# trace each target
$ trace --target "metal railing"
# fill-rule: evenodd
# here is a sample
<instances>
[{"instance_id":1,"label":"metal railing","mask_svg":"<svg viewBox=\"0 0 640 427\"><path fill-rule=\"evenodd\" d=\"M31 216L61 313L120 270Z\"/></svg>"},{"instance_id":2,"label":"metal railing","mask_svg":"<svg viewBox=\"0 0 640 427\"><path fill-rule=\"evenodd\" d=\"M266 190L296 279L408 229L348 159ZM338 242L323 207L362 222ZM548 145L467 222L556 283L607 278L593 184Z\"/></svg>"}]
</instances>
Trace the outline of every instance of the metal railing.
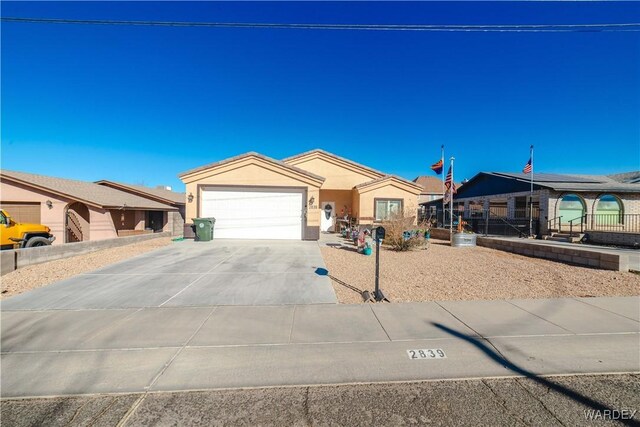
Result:
<instances>
[{"instance_id":1,"label":"metal railing","mask_svg":"<svg viewBox=\"0 0 640 427\"><path fill-rule=\"evenodd\" d=\"M453 216L454 227L460 220L465 222L465 229L473 231L477 234L488 235L513 236L523 237L529 235L529 229L530 223L529 218L509 218L490 209L491 210L474 211L475 215L470 217L463 215L467 212L458 211L454 211ZM430 221L435 227L449 228L450 218L450 211L437 210L435 214L429 215L426 219ZM532 222L534 234L539 234L540 228L540 219L534 218Z\"/></svg>"},{"instance_id":2,"label":"metal railing","mask_svg":"<svg viewBox=\"0 0 640 427\"><path fill-rule=\"evenodd\" d=\"M579 227L581 235L584 231L584 227L586 215L584 215L579 217L568 221L569 225L569 235L573 237L573 233L574 223L579 222L580 228Z\"/></svg>"},{"instance_id":3,"label":"metal railing","mask_svg":"<svg viewBox=\"0 0 640 427\"><path fill-rule=\"evenodd\" d=\"M464 211L465 218L470 217L478 217L479 215L486 216L487 212L492 216L496 218L504 218L509 220L514 219L527 219L531 216L534 220L539 218L539 207L534 205L533 209L527 208L509 208L505 206L490 206L488 210L484 209L475 209L471 208Z\"/></svg>"},{"instance_id":4,"label":"metal railing","mask_svg":"<svg viewBox=\"0 0 640 427\"><path fill-rule=\"evenodd\" d=\"M492 234L507 235L518 235L518 237L524 237L529 235L529 222L528 218L510 219L499 215L495 215L493 212L489 211L484 219L484 227L485 225L484 236L488 235L491 230ZM491 223L491 219L498 220L498 227L495 226L490 228ZM502 232L496 232L499 227L500 222L503 228ZM533 229L537 228L535 223Z\"/></svg>"},{"instance_id":5,"label":"metal railing","mask_svg":"<svg viewBox=\"0 0 640 427\"><path fill-rule=\"evenodd\" d=\"M552 218L547 221L547 230L556 230L560 231L561 227L562 216L559 216Z\"/></svg>"},{"instance_id":6,"label":"metal railing","mask_svg":"<svg viewBox=\"0 0 640 427\"><path fill-rule=\"evenodd\" d=\"M640 214L587 214L584 216L585 229L588 231L604 231L633 232L637 233L640 232Z\"/></svg>"},{"instance_id":7,"label":"metal railing","mask_svg":"<svg viewBox=\"0 0 640 427\"><path fill-rule=\"evenodd\" d=\"M484 219L488 217L497 219L502 218L508 221L517 220L528 220L531 213L529 209L522 208L514 209L508 209L502 206L495 206L488 209L478 209L470 206L468 209L461 210L454 206L454 213L455 217L461 217L465 220ZM448 224L448 219L450 215L448 208L443 213L442 208L438 207L437 211L418 211L418 219L421 221L430 218L437 218L438 224ZM539 220L539 209L534 206L532 218L535 220Z\"/></svg>"}]
</instances>

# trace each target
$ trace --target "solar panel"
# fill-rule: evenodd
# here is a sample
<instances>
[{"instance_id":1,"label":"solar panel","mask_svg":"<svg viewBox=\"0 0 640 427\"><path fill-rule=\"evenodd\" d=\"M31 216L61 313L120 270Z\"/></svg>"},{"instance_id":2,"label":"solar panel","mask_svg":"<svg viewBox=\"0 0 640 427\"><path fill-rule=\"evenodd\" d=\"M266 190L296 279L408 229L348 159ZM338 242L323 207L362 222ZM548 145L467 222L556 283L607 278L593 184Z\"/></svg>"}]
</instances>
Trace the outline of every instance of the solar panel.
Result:
<instances>
[{"instance_id":1,"label":"solar panel","mask_svg":"<svg viewBox=\"0 0 640 427\"><path fill-rule=\"evenodd\" d=\"M608 181L605 179L598 179L595 177L577 176L560 174L538 173L534 173L534 182L547 182L570 183L601 183ZM494 172L495 175L510 177L525 180L530 180L530 175L522 173L510 173Z\"/></svg>"}]
</instances>

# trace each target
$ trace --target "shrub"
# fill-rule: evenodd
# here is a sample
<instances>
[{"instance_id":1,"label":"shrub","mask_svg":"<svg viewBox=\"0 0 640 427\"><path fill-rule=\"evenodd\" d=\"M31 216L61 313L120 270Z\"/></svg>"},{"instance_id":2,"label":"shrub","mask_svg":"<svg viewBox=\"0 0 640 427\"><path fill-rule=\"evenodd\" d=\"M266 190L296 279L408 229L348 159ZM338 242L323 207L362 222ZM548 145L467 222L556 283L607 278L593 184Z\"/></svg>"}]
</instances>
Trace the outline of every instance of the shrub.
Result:
<instances>
[{"instance_id":1,"label":"shrub","mask_svg":"<svg viewBox=\"0 0 640 427\"><path fill-rule=\"evenodd\" d=\"M392 216L392 218L382 223L386 231L386 235L384 243L389 245L392 250L401 251L405 251L424 246L427 242L424 236L426 232L430 231L431 224L427 221L415 226L416 216L404 211Z\"/></svg>"}]
</instances>

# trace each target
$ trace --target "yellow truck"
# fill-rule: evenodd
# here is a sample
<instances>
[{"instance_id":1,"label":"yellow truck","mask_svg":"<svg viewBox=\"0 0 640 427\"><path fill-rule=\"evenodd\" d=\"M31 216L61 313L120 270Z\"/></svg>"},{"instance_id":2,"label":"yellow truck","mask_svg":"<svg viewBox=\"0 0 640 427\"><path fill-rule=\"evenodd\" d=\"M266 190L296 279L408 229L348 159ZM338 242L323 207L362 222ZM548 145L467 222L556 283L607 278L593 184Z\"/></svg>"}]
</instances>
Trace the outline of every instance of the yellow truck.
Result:
<instances>
[{"instance_id":1,"label":"yellow truck","mask_svg":"<svg viewBox=\"0 0 640 427\"><path fill-rule=\"evenodd\" d=\"M4 210L0 209L0 249L7 249L27 248L50 245L56 238L50 232L50 228L40 224L18 223L12 220L9 214Z\"/></svg>"}]
</instances>

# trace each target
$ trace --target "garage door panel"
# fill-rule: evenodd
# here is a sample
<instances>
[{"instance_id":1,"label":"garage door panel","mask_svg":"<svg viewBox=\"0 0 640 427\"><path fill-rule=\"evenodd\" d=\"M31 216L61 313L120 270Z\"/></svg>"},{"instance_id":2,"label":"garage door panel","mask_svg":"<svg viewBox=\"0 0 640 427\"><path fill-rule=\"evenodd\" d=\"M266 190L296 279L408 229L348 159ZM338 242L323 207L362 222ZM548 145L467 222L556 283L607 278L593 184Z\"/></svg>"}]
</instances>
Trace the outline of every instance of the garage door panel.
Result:
<instances>
[{"instance_id":1,"label":"garage door panel","mask_svg":"<svg viewBox=\"0 0 640 427\"><path fill-rule=\"evenodd\" d=\"M21 223L28 223L41 224L41 204L38 202L0 202L0 208L4 209L11 216L14 221Z\"/></svg>"},{"instance_id":2,"label":"garage door panel","mask_svg":"<svg viewBox=\"0 0 640 427\"><path fill-rule=\"evenodd\" d=\"M303 192L262 191L240 190L204 190L202 194L202 217L216 217L214 236L218 238L273 239L302 239Z\"/></svg>"}]
</instances>

